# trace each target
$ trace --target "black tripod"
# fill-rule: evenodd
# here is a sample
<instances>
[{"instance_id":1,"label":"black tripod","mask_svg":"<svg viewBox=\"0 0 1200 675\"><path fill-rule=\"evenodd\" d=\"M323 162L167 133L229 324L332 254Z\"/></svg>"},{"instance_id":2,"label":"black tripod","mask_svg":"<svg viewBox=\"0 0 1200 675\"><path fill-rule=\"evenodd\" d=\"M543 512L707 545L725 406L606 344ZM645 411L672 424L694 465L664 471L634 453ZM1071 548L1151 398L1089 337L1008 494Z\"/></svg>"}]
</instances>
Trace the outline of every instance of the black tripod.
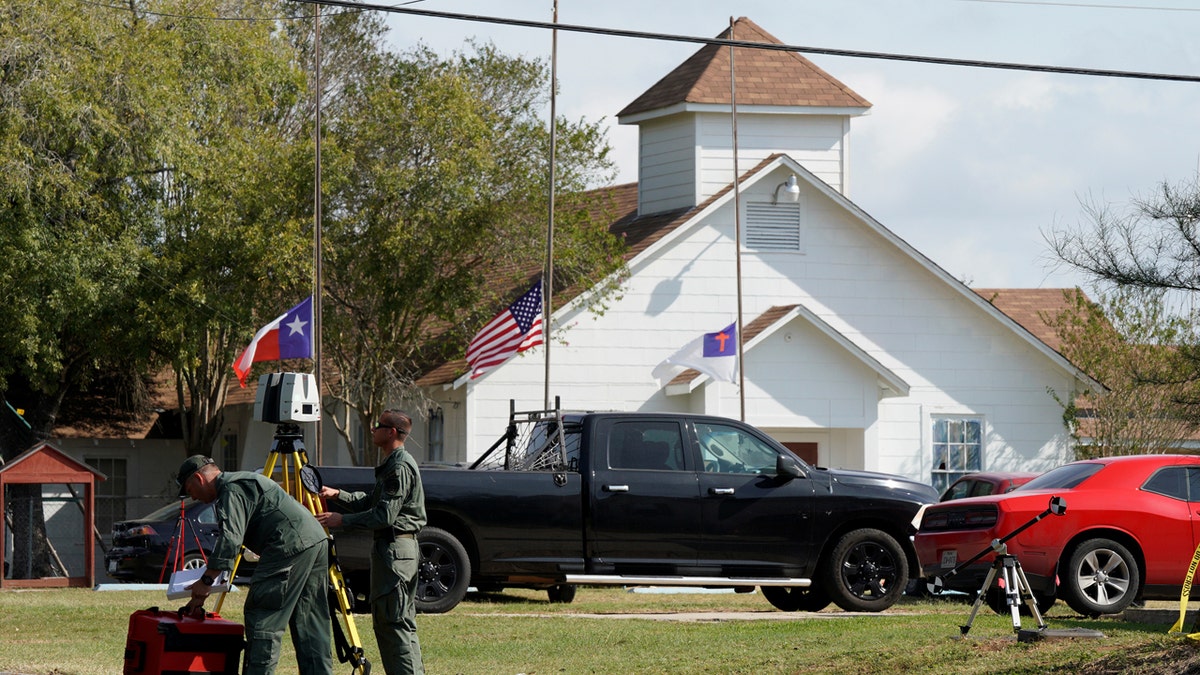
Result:
<instances>
[{"instance_id":1,"label":"black tripod","mask_svg":"<svg viewBox=\"0 0 1200 675\"><path fill-rule=\"evenodd\" d=\"M1046 626L1026 576L1016 556L1008 553L1006 542L1038 522L1047 515L1064 515L1067 506L1062 498L1056 496L1051 498L1046 510L1004 537L993 540L990 546L984 549L970 559L959 564L945 576L952 576L994 551L996 556L973 605L967 623L960 627L961 635L966 636L992 585L998 578L1002 580L1006 605L1011 613L1013 628L1019 642L1033 642L1040 638ZM1023 600L1037 621L1039 628L1035 631L1021 629L1020 607ZM937 575L929 585L930 592L939 593L944 586L943 577Z\"/></svg>"}]
</instances>

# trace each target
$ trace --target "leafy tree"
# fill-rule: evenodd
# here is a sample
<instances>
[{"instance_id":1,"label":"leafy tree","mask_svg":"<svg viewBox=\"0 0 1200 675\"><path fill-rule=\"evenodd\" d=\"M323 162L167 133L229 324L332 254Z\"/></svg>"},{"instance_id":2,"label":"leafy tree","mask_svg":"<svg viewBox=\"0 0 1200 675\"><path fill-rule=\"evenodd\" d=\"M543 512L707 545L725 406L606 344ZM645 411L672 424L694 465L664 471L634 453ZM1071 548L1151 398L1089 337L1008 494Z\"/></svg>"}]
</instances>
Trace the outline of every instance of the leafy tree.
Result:
<instances>
[{"instance_id":1,"label":"leafy tree","mask_svg":"<svg viewBox=\"0 0 1200 675\"><path fill-rule=\"evenodd\" d=\"M152 112L155 72L143 58L154 46L139 42L137 27L113 21L108 11L91 5L45 0L0 3L0 287L5 295L0 303L0 399L0 452L9 460L49 433L67 393L87 386L96 373L106 369L138 373L150 357L144 333L131 329L126 318L134 313L145 239L151 235L148 195L154 195L157 163L150 158L158 123ZM13 568L42 576L52 572L40 506L39 489L14 489L9 498L33 501L33 520L14 523L15 536L33 538L34 547L15 551Z\"/></svg>"},{"instance_id":2,"label":"leafy tree","mask_svg":"<svg viewBox=\"0 0 1200 675\"><path fill-rule=\"evenodd\" d=\"M1117 289L1116 305L1109 314L1117 329L1142 358L1152 358L1153 364L1129 364L1128 381L1150 396L1166 396L1173 410L1160 412L1148 403L1140 405L1150 419L1180 419L1188 425L1200 424L1200 342L1195 330L1195 295L1200 288L1200 175L1175 185L1163 181L1148 197L1134 197L1125 209L1093 199L1084 202L1084 223L1053 232L1047 238L1058 261L1088 274L1099 285Z\"/></svg>"},{"instance_id":3,"label":"leafy tree","mask_svg":"<svg viewBox=\"0 0 1200 675\"><path fill-rule=\"evenodd\" d=\"M277 3L239 3L199 0L179 6L187 17L150 15L142 21L163 34L157 66L166 85L161 92L167 125L156 159L161 163L155 240L148 242L150 258L145 268L146 296L139 319L153 334L155 352L172 367L188 453L210 453L221 428L232 363L256 328L311 292L311 147L304 124L295 123L291 115L305 95L306 79L285 23L276 20L284 11ZM239 21L222 21L218 17L237 17Z\"/></svg>"},{"instance_id":4,"label":"leafy tree","mask_svg":"<svg viewBox=\"0 0 1200 675\"><path fill-rule=\"evenodd\" d=\"M324 339L339 379L331 389L343 405L337 426L348 442L352 414L365 426L390 403L422 400L414 380L432 365L462 356L468 337L496 311L531 284L541 268L545 250L549 149L547 125L539 119L545 100L546 66L541 61L503 56L492 46L472 43L464 50L444 59L425 48L381 59L370 79L355 83L343 93L352 101L344 115L330 126L330 142L338 169L331 177L325 258L328 299ZM585 207L556 214L555 285L595 282L620 265L619 242L588 219ZM597 123L557 121L558 191L576 194L589 184L611 179L610 151Z\"/></svg>"},{"instance_id":5,"label":"leafy tree","mask_svg":"<svg viewBox=\"0 0 1200 675\"><path fill-rule=\"evenodd\" d=\"M1056 315L1042 318L1058 332L1062 354L1106 386L1107 392L1084 392L1067 407L1067 420L1077 440L1091 439L1076 446L1079 458L1157 452L1175 449L1197 429L1183 402L1195 397L1196 387L1188 382L1187 362L1173 345L1192 340L1192 323L1169 312L1161 293L1137 289L1119 289L1093 303L1078 289L1065 292L1069 306Z\"/></svg>"}]
</instances>

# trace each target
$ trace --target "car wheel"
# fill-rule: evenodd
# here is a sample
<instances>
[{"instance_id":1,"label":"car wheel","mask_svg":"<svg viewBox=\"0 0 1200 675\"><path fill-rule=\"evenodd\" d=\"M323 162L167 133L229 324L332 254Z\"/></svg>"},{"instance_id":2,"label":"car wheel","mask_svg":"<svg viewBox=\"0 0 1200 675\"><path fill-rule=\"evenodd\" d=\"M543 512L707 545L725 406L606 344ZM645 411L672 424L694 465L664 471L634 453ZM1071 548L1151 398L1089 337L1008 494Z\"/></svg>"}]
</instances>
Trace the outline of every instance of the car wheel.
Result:
<instances>
[{"instance_id":1,"label":"car wheel","mask_svg":"<svg viewBox=\"0 0 1200 675\"><path fill-rule=\"evenodd\" d=\"M560 584L547 588L548 602L555 603L569 604L574 600L576 593L576 586L572 584Z\"/></svg>"},{"instance_id":2,"label":"car wheel","mask_svg":"<svg viewBox=\"0 0 1200 675\"><path fill-rule=\"evenodd\" d=\"M907 559L899 543L887 533L874 528L862 528L843 535L826 559L827 563L821 571L822 586L835 604L844 610L875 612L886 610L897 602L906 588L908 577Z\"/></svg>"},{"instance_id":3,"label":"car wheel","mask_svg":"<svg viewBox=\"0 0 1200 675\"><path fill-rule=\"evenodd\" d=\"M1082 542L1071 552L1063 575L1061 590L1064 599L1071 608L1085 616L1094 617L1104 614L1119 613L1131 604L1137 595L1140 585L1140 573L1135 557L1124 545L1109 539L1093 539Z\"/></svg>"},{"instance_id":4,"label":"car wheel","mask_svg":"<svg viewBox=\"0 0 1200 675\"><path fill-rule=\"evenodd\" d=\"M773 606L782 611L791 612L798 611L817 612L828 606L831 601L829 595L819 588L813 587L792 587L762 586L761 590L763 595Z\"/></svg>"},{"instance_id":5,"label":"car wheel","mask_svg":"<svg viewBox=\"0 0 1200 675\"><path fill-rule=\"evenodd\" d=\"M199 552L192 552L185 554L181 569L188 570L195 569L199 569L206 566L206 560L203 554Z\"/></svg>"},{"instance_id":6,"label":"car wheel","mask_svg":"<svg viewBox=\"0 0 1200 675\"><path fill-rule=\"evenodd\" d=\"M450 533L435 527L425 527L418 536L421 559L419 563L416 598L416 607L419 612L432 614L448 612L461 602L468 589L471 572L470 560L462 544Z\"/></svg>"}]
</instances>

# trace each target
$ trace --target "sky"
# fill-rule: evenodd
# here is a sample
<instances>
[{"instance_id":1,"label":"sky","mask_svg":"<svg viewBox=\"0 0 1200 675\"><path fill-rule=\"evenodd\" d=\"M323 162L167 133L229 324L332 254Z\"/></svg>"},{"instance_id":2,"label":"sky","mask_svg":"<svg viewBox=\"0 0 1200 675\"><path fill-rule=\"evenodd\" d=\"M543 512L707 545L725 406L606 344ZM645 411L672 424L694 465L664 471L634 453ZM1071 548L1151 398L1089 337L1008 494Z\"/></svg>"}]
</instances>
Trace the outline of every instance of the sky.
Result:
<instances>
[{"instance_id":1,"label":"sky","mask_svg":"<svg viewBox=\"0 0 1200 675\"><path fill-rule=\"evenodd\" d=\"M1090 285L1087 276L1055 263L1046 235L1089 225L1084 203L1108 204L1123 211L1134 198L1150 196L1160 183L1191 183L1200 168L1200 83L1009 71L815 54L804 55L874 105L868 115L851 120L848 198L952 275L973 287L1051 288ZM727 29L731 17L746 16L786 45L967 60L1180 75L1200 75L1200 6L1180 0L1118 0L1031 2L1015 0L794 0L787 2L696 0L558 0L558 21L564 24L710 38ZM700 44L559 31L557 41L558 115L603 122L619 168L618 184L637 180L637 126L616 124L616 113L700 48ZM397 51L422 43L447 56L471 38L496 44L503 52L550 60L552 31L391 13L388 39ZM424 0L407 5L424 10L552 22L555 0Z\"/></svg>"}]
</instances>

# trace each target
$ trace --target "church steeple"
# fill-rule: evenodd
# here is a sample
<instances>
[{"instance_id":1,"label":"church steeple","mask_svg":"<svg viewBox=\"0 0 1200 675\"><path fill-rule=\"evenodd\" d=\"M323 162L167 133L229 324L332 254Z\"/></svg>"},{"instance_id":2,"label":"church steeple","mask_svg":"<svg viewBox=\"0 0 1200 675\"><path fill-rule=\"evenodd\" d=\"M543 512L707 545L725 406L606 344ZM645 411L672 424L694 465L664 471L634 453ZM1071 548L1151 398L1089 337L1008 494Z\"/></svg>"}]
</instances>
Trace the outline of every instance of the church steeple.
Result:
<instances>
[{"instance_id":1,"label":"church steeple","mask_svg":"<svg viewBox=\"0 0 1200 675\"><path fill-rule=\"evenodd\" d=\"M695 205L732 182L730 59L728 47L707 44L618 113L620 124L639 124L639 212L646 214ZM796 52L738 47L734 51L739 134L739 163L747 168L775 152L786 153L844 193L846 185L846 144L850 117L864 115L872 104ZM716 37L740 41L783 44L748 18L740 18Z\"/></svg>"}]
</instances>

